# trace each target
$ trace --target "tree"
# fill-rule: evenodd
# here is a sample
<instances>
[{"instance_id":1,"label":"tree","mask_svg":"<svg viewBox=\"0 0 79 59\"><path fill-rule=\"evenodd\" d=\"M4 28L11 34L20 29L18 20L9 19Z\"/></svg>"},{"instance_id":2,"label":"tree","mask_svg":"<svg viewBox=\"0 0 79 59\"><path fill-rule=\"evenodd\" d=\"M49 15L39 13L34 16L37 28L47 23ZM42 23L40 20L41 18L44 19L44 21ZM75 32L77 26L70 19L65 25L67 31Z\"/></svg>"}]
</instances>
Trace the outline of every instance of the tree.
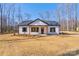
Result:
<instances>
[{"instance_id":1,"label":"tree","mask_svg":"<svg viewBox=\"0 0 79 59\"><path fill-rule=\"evenodd\" d=\"M11 28L10 23L11 16L10 18L11 12L12 5L6 5L8 6L7 11L7 32L11 33L10 32L10 26Z\"/></svg>"},{"instance_id":2,"label":"tree","mask_svg":"<svg viewBox=\"0 0 79 59\"><path fill-rule=\"evenodd\" d=\"M15 36L15 4L12 4L12 8L13 6L12 11L12 21L13 23L12 22L13 26L13 32L14 34L13 35Z\"/></svg>"},{"instance_id":3,"label":"tree","mask_svg":"<svg viewBox=\"0 0 79 59\"><path fill-rule=\"evenodd\" d=\"M69 15L70 11L70 7L69 9L70 5L68 4L66 4L66 8L67 14L66 13L67 17L67 31L69 31L69 21L70 13Z\"/></svg>"},{"instance_id":4,"label":"tree","mask_svg":"<svg viewBox=\"0 0 79 59\"><path fill-rule=\"evenodd\" d=\"M61 16L62 12L61 7L63 5L59 4L55 12L56 15L54 15L58 17L56 18L58 21L60 25L60 29L61 31L62 29L61 28L63 28L61 24Z\"/></svg>"},{"instance_id":5,"label":"tree","mask_svg":"<svg viewBox=\"0 0 79 59\"><path fill-rule=\"evenodd\" d=\"M17 9L18 11L16 12L18 12L17 16L18 20L18 25L21 21L22 22L23 19L21 18L23 18L21 13L22 11L21 10L21 6L19 5ZM18 31L18 33L19 33L19 32Z\"/></svg>"},{"instance_id":6,"label":"tree","mask_svg":"<svg viewBox=\"0 0 79 59\"><path fill-rule=\"evenodd\" d=\"M23 18L21 13L22 11L21 10L21 6L19 4L18 9L18 22L19 20L18 24L22 21L22 17Z\"/></svg>"},{"instance_id":7,"label":"tree","mask_svg":"<svg viewBox=\"0 0 79 59\"><path fill-rule=\"evenodd\" d=\"M24 14L25 17L22 18L26 18L24 19L29 20L31 19L31 14L27 13Z\"/></svg>"},{"instance_id":8,"label":"tree","mask_svg":"<svg viewBox=\"0 0 79 59\"><path fill-rule=\"evenodd\" d=\"M51 20L51 15L52 15L50 11L44 11L46 12L38 13L38 14L41 19L47 20Z\"/></svg>"},{"instance_id":9,"label":"tree","mask_svg":"<svg viewBox=\"0 0 79 59\"><path fill-rule=\"evenodd\" d=\"M45 19L45 17L44 13L40 13L42 12L38 13L38 14L41 19Z\"/></svg>"},{"instance_id":10,"label":"tree","mask_svg":"<svg viewBox=\"0 0 79 59\"><path fill-rule=\"evenodd\" d=\"M75 4L75 12L74 10L75 14L75 32L78 26L77 21L78 23L77 18L77 4Z\"/></svg>"},{"instance_id":11,"label":"tree","mask_svg":"<svg viewBox=\"0 0 79 59\"><path fill-rule=\"evenodd\" d=\"M2 21L3 9L3 7L1 3L0 6L0 19L1 17L0 22L1 20L0 24L1 26L0 25L1 29L1 35L3 32Z\"/></svg>"}]
</instances>

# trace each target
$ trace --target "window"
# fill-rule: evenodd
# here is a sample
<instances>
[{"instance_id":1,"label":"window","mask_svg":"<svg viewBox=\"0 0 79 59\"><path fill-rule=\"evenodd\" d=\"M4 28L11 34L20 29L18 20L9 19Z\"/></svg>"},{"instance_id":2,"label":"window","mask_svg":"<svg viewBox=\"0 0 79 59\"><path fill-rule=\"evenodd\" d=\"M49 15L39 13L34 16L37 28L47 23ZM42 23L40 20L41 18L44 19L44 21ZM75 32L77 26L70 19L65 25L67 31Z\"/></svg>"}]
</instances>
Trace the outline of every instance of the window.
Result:
<instances>
[{"instance_id":1,"label":"window","mask_svg":"<svg viewBox=\"0 0 79 59\"><path fill-rule=\"evenodd\" d=\"M27 28L25 27L23 27L22 30L22 32L27 32Z\"/></svg>"},{"instance_id":2,"label":"window","mask_svg":"<svg viewBox=\"0 0 79 59\"><path fill-rule=\"evenodd\" d=\"M50 28L50 32L55 32L55 28Z\"/></svg>"},{"instance_id":3,"label":"window","mask_svg":"<svg viewBox=\"0 0 79 59\"><path fill-rule=\"evenodd\" d=\"M39 32L39 28L37 27L32 27L31 30L31 32Z\"/></svg>"}]
</instances>

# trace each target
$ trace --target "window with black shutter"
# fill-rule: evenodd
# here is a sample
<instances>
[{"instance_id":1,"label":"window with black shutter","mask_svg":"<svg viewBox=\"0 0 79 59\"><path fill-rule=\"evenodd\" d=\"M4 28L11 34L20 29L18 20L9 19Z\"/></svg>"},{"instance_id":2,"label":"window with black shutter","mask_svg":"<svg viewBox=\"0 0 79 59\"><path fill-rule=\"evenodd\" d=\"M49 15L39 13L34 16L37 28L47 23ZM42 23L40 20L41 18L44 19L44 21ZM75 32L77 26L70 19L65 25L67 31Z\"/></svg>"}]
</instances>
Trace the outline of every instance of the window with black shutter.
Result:
<instances>
[{"instance_id":1,"label":"window with black shutter","mask_svg":"<svg viewBox=\"0 0 79 59\"><path fill-rule=\"evenodd\" d=\"M27 32L27 28L25 27L23 27L22 30L22 32Z\"/></svg>"},{"instance_id":2,"label":"window with black shutter","mask_svg":"<svg viewBox=\"0 0 79 59\"><path fill-rule=\"evenodd\" d=\"M55 32L55 28L50 28L50 32Z\"/></svg>"}]
</instances>

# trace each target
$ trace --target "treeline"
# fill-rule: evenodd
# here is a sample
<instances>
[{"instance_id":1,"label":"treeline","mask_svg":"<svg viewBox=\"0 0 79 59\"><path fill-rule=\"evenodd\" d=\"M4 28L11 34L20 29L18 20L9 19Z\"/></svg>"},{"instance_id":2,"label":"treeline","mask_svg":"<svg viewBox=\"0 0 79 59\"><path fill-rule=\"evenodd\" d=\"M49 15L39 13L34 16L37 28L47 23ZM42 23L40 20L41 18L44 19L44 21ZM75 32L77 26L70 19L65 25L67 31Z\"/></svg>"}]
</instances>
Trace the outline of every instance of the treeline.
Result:
<instances>
[{"instance_id":1,"label":"treeline","mask_svg":"<svg viewBox=\"0 0 79 59\"><path fill-rule=\"evenodd\" d=\"M14 33L14 36L17 31L18 33L18 24L23 21L25 20L29 20L31 17L32 16L28 13L23 13L22 9L20 4L16 4L12 3L14 4L10 3L6 4L8 3L3 3L1 4L0 5L0 32L1 34L6 33Z\"/></svg>"},{"instance_id":2,"label":"treeline","mask_svg":"<svg viewBox=\"0 0 79 59\"><path fill-rule=\"evenodd\" d=\"M60 30L63 31L79 31L79 16L78 12L79 8L78 10L79 4L71 3L73 4L66 4L62 3L64 4L58 4L56 8L57 9L55 9L51 11L50 10L48 11L44 11L46 12L39 13L39 16L43 19L51 20L55 20L59 22L60 26Z\"/></svg>"},{"instance_id":3,"label":"treeline","mask_svg":"<svg viewBox=\"0 0 79 59\"><path fill-rule=\"evenodd\" d=\"M45 12L40 12L38 13L38 17L44 20L55 20L59 22L60 26L60 30L63 31L77 31L79 27L79 22L78 17L79 19L78 12L78 4L58 4L56 8L56 9L44 11ZM23 5L19 4L11 4L3 3L5 4L0 4L0 32L1 34L6 33L14 33L14 36L17 31L18 33L18 24L23 21L28 20L32 19L31 18L31 14L26 11L27 12L23 12L22 8L20 7Z\"/></svg>"},{"instance_id":4,"label":"treeline","mask_svg":"<svg viewBox=\"0 0 79 59\"><path fill-rule=\"evenodd\" d=\"M61 4L58 9L58 12L59 16L58 14L60 26L60 30L67 31L79 31L79 21L78 17L79 19L78 8L79 4ZM64 6L62 9L61 6Z\"/></svg>"}]
</instances>

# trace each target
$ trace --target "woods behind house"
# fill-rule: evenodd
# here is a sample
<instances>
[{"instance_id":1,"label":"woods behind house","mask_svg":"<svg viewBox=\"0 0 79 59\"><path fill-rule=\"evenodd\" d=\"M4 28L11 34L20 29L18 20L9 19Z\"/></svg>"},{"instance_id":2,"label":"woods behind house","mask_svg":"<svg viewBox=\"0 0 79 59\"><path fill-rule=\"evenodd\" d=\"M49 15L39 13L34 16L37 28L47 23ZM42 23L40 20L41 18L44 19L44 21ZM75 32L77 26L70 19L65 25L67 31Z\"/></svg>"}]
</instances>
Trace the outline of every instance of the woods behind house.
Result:
<instances>
[{"instance_id":1,"label":"woods behind house","mask_svg":"<svg viewBox=\"0 0 79 59\"><path fill-rule=\"evenodd\" d=\"M57 8L55 9L57 10L54 10L50 11L52 10L47 10L43 12L39 12L38 14L38 18L40 18L44 20L51 20L58 21L60 25L60 31L79 31L79 23L78 8L78 4L58 4ZM18 24L23 21L30 20L31 20L32 16L31 14L26 11L27 12L23 12L22 7L21 9L22 5L20 4L7 4L3 3L5 4L0 4L0 32L1 34L6 33L14 33L15 36L16 31L18 34ZM62 7L63 6L65 7Z\"/></svg>"}]
</instances>

